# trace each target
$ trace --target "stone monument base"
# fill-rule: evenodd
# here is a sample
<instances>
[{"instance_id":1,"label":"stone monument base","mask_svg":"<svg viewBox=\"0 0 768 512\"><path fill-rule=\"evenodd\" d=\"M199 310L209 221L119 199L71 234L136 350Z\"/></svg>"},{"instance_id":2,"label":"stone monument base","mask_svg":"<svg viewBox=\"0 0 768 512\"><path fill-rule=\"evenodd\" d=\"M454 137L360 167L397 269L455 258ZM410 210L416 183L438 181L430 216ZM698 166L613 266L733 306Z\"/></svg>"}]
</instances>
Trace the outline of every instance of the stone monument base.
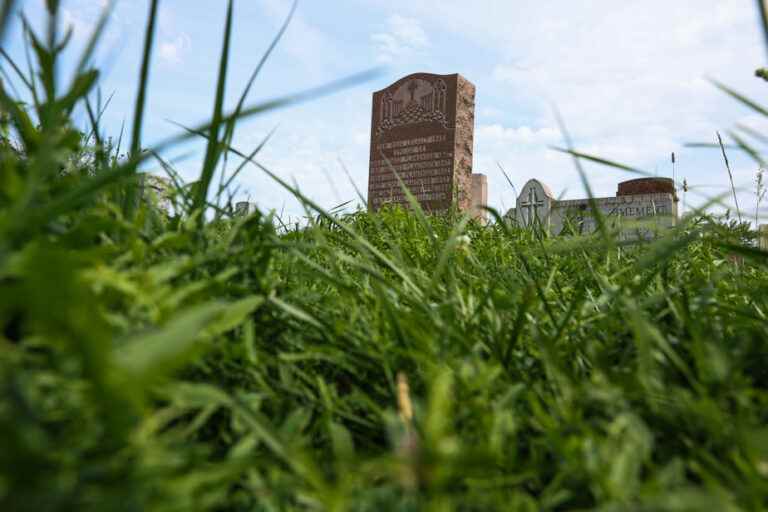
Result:
<instances>
[{"instance_id":1,"label":"stone monument base","mask_svg":"<svg viewBox=\"0 0 768 512\"><path fill-rule=\"evenodd\" d=\"M487 212L485 209L488 203L488 191L487 178L484 174L474 173L471 176L471 215L476 219L483 223L487 222Z\"/></svg>"}]
</instances>

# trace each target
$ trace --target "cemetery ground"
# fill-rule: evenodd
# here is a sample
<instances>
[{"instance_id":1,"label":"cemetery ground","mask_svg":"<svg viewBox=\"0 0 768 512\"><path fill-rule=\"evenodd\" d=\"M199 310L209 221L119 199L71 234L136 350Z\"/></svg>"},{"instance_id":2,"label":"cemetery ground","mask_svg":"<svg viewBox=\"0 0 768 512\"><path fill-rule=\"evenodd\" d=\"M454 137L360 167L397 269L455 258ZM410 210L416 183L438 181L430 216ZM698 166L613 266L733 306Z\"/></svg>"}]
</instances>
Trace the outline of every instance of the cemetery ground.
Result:
<instances>
[{"instance_id":1,"label":"cemetery ground","mask_svg":"<svg viewBox=\"0 0 768 512\"><path fill-rule=\"evenodd\" d=\"M308 225L292 229L264 211L232 217L226 196L213 177L224 154L244 154L228 144L239 119L276 105L253 105L226 115L218 92L212 121L178 138L205 136L208 145L198 181L180 184L159 147L145 152L140 139L143 106L141 93L126 151L109 141L98 125L99 104L87 102L99 72L84 65L70 88L53 78L56 50L39 38L31 50L37 54L38 105L22 104L5 86L0 90L3 136L0 146L0 510L653 510L761 510L768 506L768 322L768 255L756 247L751 225L698 211L652 240L620 241L596 212L597 232L579 236L516 228L494 213L487 227L456 211L427 216L418 207L338 214L324 210L294 190L309 212ZM136 171L149 160L161 161L174 179L172 212L161 208ZM71 118L75 105L86 109L93 124L90 136L79 131ZM225 51L219 79L227 74ZM145 63L153 49L148 37Z\"/></svg>"}]
</instances>

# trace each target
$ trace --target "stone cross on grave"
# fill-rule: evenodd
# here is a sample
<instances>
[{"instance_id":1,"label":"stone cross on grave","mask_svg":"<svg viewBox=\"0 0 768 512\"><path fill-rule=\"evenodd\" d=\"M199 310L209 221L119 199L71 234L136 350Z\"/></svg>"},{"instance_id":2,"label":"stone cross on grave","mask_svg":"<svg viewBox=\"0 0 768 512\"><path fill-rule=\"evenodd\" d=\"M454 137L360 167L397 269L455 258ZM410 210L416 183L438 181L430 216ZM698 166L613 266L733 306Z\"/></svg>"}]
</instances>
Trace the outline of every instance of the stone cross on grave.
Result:
<instances>
[{"instance_id":1,"label":"stone cross on grave","mask_svg":"<svg viewBox=\"0 0 768 512\"><path fill-rule=\"evenodd\" d=\"M539 218L538 209L544 207L544 201L539 199L538 195L535 188L531 187L528 191L528 197L526 201L521 202L521 206L526 213L525 218L527 224L533 223L533 217Z\"/></svg>"}]
</instances>

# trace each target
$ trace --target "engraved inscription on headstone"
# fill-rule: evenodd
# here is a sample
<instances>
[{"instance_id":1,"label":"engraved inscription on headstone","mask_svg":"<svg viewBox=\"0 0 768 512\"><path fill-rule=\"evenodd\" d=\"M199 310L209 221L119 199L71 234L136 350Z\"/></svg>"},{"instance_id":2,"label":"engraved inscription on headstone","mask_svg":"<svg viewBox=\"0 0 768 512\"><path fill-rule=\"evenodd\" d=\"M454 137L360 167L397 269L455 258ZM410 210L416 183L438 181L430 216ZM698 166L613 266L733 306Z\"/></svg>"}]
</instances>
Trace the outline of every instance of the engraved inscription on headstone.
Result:
<instances>
[{"instance_id":1,"label":"engraved inscription on headstone","mask_svg":"<svg viewBox=\"0 0 768 512\"><path fill-rule=\"evenodd\" d=\"M600 198L595 198L595 205L604 217L608 227L612 228L622 226L628 230L629 235L633 235L638 228L632 226L632 221L644 219L648 221L653 219L652 225L658 227L669 227L675 224L677 217L677 204L673 195L666 193L652 193L650 194L634 194L614 197ZM594 231L597 226L587 199L557 201L550 216L550 225L552 233L558 233L564 228L567 222L582 232L587 233ZM651 225L645 225L641 230L646 231Z\"/></svg>"},{"instance_id":2,"label":"engraved inscription on headstone","mask_svg":"<svg viewBox=\"0 0 768 512\"><path fill-rule=\"evenodd\" d=\"M472 156L475 86L459 75L440 75L417 73L403 78L373 95L373 103L368 194L369 207L375 210L387 203L407 205L408 201L398 181L399 177L425 210L432 211L448 209L454 200L462 210L472 207Z\"/></svg>"}]
</instances>

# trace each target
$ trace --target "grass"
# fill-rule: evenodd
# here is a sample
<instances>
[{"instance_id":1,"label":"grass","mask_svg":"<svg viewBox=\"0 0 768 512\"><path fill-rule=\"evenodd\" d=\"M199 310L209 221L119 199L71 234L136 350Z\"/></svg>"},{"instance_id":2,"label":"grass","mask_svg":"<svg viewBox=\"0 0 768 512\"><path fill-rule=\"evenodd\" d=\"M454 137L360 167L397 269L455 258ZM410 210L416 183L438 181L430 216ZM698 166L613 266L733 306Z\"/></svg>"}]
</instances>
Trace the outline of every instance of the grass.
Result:
<instances>
[{"instance_id":1,"label":"grass","mask_svg":"<svg viewBox=\"0 0 768 512\"><path fill-rule=\"evenodd\" d=\"M654 242L622 243L608 225L592 236L556 237L497 221L483 227L456 212L427 216L417 208L336 214L324 210L260 166L301 200L312 216L308 226L290 229L264 211L233 218L224 187L209 188L225 157L259 166L255 153L231 147L236 120L333 90L360 77L270 102L245 107L249 82L234 113L222 111L227 49L223 53L212 119L152 149L141 144L142 93L127 158L98 127L101 106L90 108L99 74L86 55L74 82L64 89L54 78L56 47L26 33L39 64L35 77L8 63L30 89L31 104L0 88L3 139L0 145L0 510L762 510L768 502L768 369L765 364L768 304L768 254L755 248L749 225L716 218L701 210ZM197 183L182 184L161 156L173 143L193 137L206 138L206 156ZM137 178L139 164L157 157L173 178L171 213L158 207L156 195ZM77 106L90 110L90 136L75 128L71 114ZM151 55L153 22L150 15L144 61ZM148 91L148 69L143 67L139 90ZM568 143L566 153L591 161Z\"/></svg>"}]
</instances>

